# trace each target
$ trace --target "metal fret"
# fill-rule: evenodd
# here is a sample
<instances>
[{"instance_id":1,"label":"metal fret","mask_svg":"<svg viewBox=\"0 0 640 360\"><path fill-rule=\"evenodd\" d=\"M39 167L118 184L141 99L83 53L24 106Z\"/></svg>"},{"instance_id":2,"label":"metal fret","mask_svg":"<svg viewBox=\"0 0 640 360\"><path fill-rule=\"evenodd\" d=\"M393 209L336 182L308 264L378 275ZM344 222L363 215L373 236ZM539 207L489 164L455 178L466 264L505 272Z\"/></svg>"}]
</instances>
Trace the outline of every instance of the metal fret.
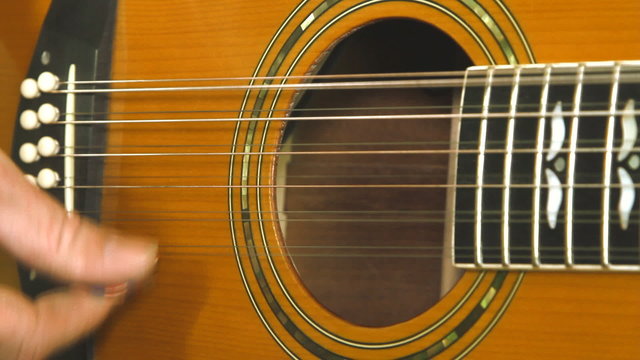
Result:
<instances>
[{"instance_id":1,"label":"metal fret","mask_svg":"<svg viewBox=\"0 0 640 360\"><path fill-rule=\"evenodd\" d=\"M570 134L570 138L567 168L567 180L565 216L565 262L567 266L573 266L574 262L573 255L573 206L575 178L576 151L577 149L580 106L585 67L585 64L579 64L577 72L575 90L573 102L573 113Z\"/></svg>"},{"instance_id":2,"label":"metal fret","mask_svg":"<svg viewBox=\"0 0 640 360\"><path fill-rule=\"evenodd\" d=\"M534 175L533 211L532 218L532 264L535 266L540 266L540 220L541 214L540 210L541 192L541 185L544 143L544 137L546 121L546 114L552 66L545 66L543 87L540 98L540 115L538 123L538 129L536 143L536 151Z\"/></svg>"},{"instance_id":3,"label":"metal fret","mask_svg":"<svg viewBox=\"0 0 640 360\"><path fill-rule=\"evenodd\" d=\"M484 177L484 166L486 145L487 127L487 123L489 111L492 81L495 68L488 66L482 106L482 113L480 125L477 165L476 182L475 213L475 261L477 266L483 264L482 243L482 208ZM476 70L480 68L473 68Z\"/></svg>"},{"instance_id":4,"label":"metal fret","mask_svg":"<svg viewBox=\"0 0 640 360\"><path fill-rule=\"evenodd\" d=\"M507 133L505 150L503 182L505 186L503 190L502 207L502 262L505 266L510 264L510 255L509 222L511 183L511 171L513 155L514 142L515 120L517 105L519 84L520 80L521 67L517 66L515 68L509 107L509 117L507 125Z\"/></svg>"},{"instance_id":5,"label":"metal fret","mask_svg":"<svg viewBox=\"0 0 640 360\"><path fill-rule=\"evenodd\" d=\"M453 212L450 224L451 257L454 266L457 264L462 262L456 250L461 246L456 240L456 236L460 231L456 225L456 220L458 209L456 201L459 196L457 189L454 188L448 195L448 206L452 206ZM454 148L458 150L460 149L461 130L465 101L465 97L467 89L467 83L469 72L465 70L460 96L460 105L458 117L453 123L452 139L454 142ZM459 156L450 157L450 163L453 167L452 171L450 170L450 183L457 184L458 182L458 162L460 161Z\"/></svg>"},{"instance_id":6,"label":"metal fret","mask_svg":"<svg viewBox=\"0 0 640 360\"><path fill-rule=\"evenodd\" d=\"M602 208L601 258L602 266L610 266L609 253L610 216L611 174L614 141L615 119L616 105L618 97L618 87L620 78L621 64L617 63L614 67L609 106L609 114L607 122L605 154L604 153Z\"/></svg>"}]
</instances>

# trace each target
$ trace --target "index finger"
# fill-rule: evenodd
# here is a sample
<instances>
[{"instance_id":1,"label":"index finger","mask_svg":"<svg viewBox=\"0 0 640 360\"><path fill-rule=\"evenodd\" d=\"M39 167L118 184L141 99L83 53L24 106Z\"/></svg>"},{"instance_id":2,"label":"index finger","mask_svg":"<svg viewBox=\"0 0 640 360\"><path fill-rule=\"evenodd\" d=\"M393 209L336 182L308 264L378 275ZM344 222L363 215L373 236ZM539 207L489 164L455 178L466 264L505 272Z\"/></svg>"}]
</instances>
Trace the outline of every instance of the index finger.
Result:
<instances>
[{"instance_id":1,"label":"index finger","mask_svg":"<svg viewBox=\"0 0 640 360\"><path fill-rule=\"evenodd\" d=\"M113 283L138 280L148 275L156 262L157 244L140 238L120 235L114 231L101 228L76 214L68 214L55 200L26 181L20 171L4 153L0 152L0 242L8 251L28 265L62 280L93 283Z\"/></svg>"}]
</instances>

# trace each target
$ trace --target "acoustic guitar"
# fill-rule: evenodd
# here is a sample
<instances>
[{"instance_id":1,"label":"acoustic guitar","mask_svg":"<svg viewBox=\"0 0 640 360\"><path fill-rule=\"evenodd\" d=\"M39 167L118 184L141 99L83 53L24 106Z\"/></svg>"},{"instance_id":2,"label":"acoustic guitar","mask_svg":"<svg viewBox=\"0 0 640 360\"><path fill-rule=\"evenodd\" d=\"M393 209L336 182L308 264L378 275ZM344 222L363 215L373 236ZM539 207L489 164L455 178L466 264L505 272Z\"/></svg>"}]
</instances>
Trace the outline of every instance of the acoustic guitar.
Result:
<instances>
[{"instance_id":1,"label":"acoustic guitar","mask_svg":"<svg viewBox=\"0 0 640 360\"><path fill-rule=\"evenodd\" d=\"M638 109L640 94L640 1L463 0L97 1L53 0L21 91L12 155L27 177L73 211L120 230L156 238L160 244L160 261L153 281L113 316L95 335L58 356L70 359L350 359L640 359L640 278ZM32 296L55 285L42 274L21 267L22 288Z\"/></svg>"}]
</instances>

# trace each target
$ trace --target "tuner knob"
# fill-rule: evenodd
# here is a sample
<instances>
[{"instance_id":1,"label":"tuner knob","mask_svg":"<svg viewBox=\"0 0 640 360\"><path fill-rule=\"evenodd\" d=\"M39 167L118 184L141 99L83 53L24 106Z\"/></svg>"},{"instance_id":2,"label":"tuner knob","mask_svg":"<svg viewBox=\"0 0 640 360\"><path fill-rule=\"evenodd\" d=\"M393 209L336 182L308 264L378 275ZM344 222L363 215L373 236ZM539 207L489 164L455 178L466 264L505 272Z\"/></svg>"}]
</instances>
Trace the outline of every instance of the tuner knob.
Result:
<instances>
[{"instance_id":1,"label":"tuner knob","mask_svg":"<svg viewBox=\"0 0 640 360\"><path fill-rule=\"evenodd\" d=\"M34 144L30 143L24 143L19 149L19 156L20 158L23 162L28 164L33 163L39 160L40 158L37 147Z\"/></svg>"},{"instance_id":2,"label":"tuner knob","mask_svg":"<svg viewBox=\"0 0 640 360\"><path fill-rule=\"evenodd\" d=\"M56 122L59 118L60 113L58 108L49 103L45 103L40 106L37 113L39 119L42 123L46 124L50 124Z\"/></svg>"},{"instance_id":3,"label":"tuner knob","mask_svg":"<svg viewBox=\"0 0 640 360\"><path fill-rule=\"evenodd\" d=\"M49 189L57 186L60 180L58 173L48 168L40 170L37 177L37 183L41 188L45 189Z\"/></svg>"},{"instance_id":4,"label":"tuner knob","mask_svg":"<svg viewBox=\"0 0 640 360\"><path fill-rule=\"evenodd\" d=\"M23 129L28 130L32 130L38 128L40 125L40 123L36 112L32 110L26 110L21 113L19 120L21 125Z\"/></svg>"},{"instance_id":5,"label":"tuner knob","mask_svg":"<svg viewBox=\"0 0 640 360\"><path fill-rule=\"evenodd\" d=\"M23 97L29 99L33 99L39 96L40 92L36 80L35 80L31 78L28 78L22 81L20 88L20 91Z\"/></svg>"},{"instance_id":6,"label":"tuner knob","mask_svg":"<svg viewBox=\"0 0 640 360\"><path fill-rule=\"evenodd\" d=\"M37 148L39 154L44 157L50 157L58 154L59 149L59 145L58 141L49 136L45 136L38 141Z\"/></svg>"},{"instance_id":7,"label":"tuner knob","mask_svg":"<svg viewBox=\"0 0 640 360\"><path fill-rule=\"evenodd\" d=\"M50 72L44 72L39 75L37 81L37 85L40 91L45 92L50 92L57 89L59 85L59 78L55 75Z\"/></svg>"}]
</instances>

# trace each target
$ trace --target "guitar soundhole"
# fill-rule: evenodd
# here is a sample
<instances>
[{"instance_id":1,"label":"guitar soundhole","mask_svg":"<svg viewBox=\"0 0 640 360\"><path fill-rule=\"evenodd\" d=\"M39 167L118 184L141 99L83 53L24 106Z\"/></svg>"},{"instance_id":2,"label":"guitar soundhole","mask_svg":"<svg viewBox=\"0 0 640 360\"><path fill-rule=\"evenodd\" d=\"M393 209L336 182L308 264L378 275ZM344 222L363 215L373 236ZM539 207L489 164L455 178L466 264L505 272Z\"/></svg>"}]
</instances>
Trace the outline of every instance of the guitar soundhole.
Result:
<instances>
[{"instance_id":1,"label":"guitar soundhole","mask_svg":"<svg viewBox=\"0 0 640 360\"><path fill-rule=\"evenodd\" d=\"M450 119L434 120L367 119L359 120L288 121L280 151L336 151L342 154L281 155L278 160L277 183L292 185L346 185L350 187L295 187L279 189L277 198L283 241L301 281L318 302L341 318L357 325L373 327L387 326L411 319L434 305L458 279L459 273L443 262L447 189L443 188L392 187L388 188L366 187L372 185L446 184L448 179L449 154L380 154L375 151L446 149L450 147ZM406 19L392 19L371 24L354 32L337 44L322 61L318 74L389 73L394 72L443 71L463 69L471 63L463 50L447 35L430 25ZM298 95L291 117L348 115L450 113L455 95L450 89L408 89L307 91ZM348 153L355 150L373 152L365 155Z\"/></svg>"}]
</instances>

